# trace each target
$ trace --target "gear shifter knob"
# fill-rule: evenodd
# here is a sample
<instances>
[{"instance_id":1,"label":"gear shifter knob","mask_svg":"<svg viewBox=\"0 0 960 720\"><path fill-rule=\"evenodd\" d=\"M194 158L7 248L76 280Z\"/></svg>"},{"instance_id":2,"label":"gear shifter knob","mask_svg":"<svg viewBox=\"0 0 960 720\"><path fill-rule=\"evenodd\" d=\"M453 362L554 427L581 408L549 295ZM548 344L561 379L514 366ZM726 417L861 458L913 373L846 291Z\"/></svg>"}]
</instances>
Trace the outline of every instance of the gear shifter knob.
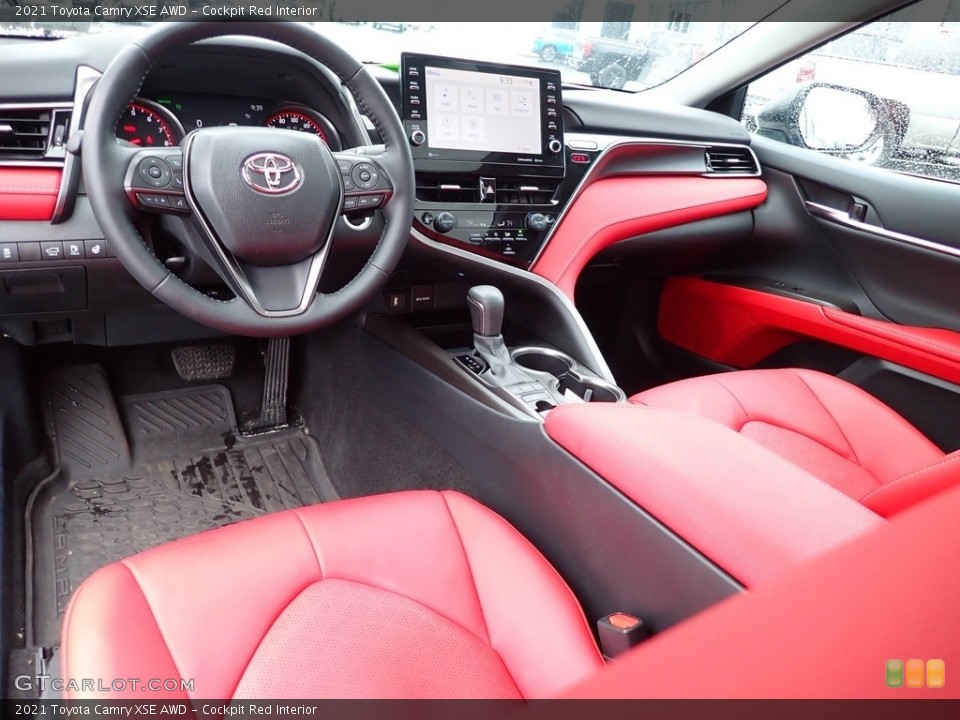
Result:
<instances>
[{"instance_id":1,"label":"gear shifter knob","mask_svg":"<svg viewBox=\"0 0 960 720\"><path fill-rule=\"evenodd\" d=\"M504 299L500 290L496 287L488 285L473 286L468 292L468 299L474 334L486 337L495 337L501 334L504 312Z\"/></svg>"}]
</instances>

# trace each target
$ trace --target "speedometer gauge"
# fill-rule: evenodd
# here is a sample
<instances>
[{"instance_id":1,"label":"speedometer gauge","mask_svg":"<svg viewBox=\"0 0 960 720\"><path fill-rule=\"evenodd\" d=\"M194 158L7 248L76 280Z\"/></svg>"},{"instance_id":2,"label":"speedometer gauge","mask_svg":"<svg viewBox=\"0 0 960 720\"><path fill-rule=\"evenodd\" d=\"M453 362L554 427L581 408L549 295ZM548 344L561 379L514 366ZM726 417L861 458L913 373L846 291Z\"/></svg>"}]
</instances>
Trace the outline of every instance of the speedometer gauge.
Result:
<instances>
[{"instance_id":1,"label":"speedometer gauge","mask_svg":"<svg viewBox=\"0 0 960 720\"><path fill-rule=\"evenodd\" d=\"M291 130L316 134L333 150L340 150L339 139L329 120L313 110L297 106L279 108L265 119L264 125L271 128Z\"/></svg>"},{"instance_id":2,"label":"speedometer gauge","mask_svg":"<svg viewBox=\"0 0 960 720\"><path fill-rule=\"evenodd\" d=\"M184 134L183 128L177 120L168 110L147 100L137 98L127 106L117 125L117 137L140 147L170 147L178 145Z\"/></svg>"}]
</instances>

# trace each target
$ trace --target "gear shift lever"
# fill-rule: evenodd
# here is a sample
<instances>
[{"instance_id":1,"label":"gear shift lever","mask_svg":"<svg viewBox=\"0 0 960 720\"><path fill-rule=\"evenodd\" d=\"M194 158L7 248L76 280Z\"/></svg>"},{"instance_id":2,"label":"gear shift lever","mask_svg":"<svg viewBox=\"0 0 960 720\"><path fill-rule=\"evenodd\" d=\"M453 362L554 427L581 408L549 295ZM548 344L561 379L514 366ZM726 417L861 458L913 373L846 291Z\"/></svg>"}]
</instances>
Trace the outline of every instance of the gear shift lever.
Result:
<instances>
[{"instance_id":1,"label":"gear shift lever","mask_svg":"<svg viewBox=\"0 0 960 720\"><path fill-rule=\"evenodd\" d=\"M473 286L468 292L468 298L474 334L486 337L492 337L501 335L504 308L504 299L500 290L493 286L487 285Z\"/></svg>"},{"instance_id":2,"label":"gear shift lever","mask_svg":"<svg viewBox=\"0 0 960 720\"><path fill-rule=\"evenodd\" d=\"M473 340L477 355L486 362L488 369L484 376L499 385L507 385L530 380L530 376L513 363L501 333L504 314L504 299L500 290L492 285L473 286L468 292L468 300L474 333Z\"/></svg>"}]
</instances>

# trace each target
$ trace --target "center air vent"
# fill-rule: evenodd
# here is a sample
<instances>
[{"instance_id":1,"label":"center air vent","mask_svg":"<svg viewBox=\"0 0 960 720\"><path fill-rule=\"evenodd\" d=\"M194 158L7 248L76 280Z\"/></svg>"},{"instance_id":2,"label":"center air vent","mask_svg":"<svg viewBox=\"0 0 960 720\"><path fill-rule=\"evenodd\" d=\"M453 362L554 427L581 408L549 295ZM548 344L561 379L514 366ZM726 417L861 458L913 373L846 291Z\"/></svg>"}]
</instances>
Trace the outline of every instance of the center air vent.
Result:
<instances>
[{"instance_id":1,"label":"center air vent","mask_svg":"<svg viewBox=\"0 0 960 720\"><path fill-rule=\"evenodd\" d=\"M759 167L753 154L747 147L711 147L706 150L705 155L706 166L709 173L731 175L735 174L744 175L759 175Z\"/></svg>"},{"instance_id":2,"label":"center air vent","mask_svg":"<svg viewBox=\"0 0 960 720\"><path fill-rule=\"evenodd\" d=\"M518 180L508 179L499 180L496 189L496 202L500 204L547 205L551 203L558 188L559 180L538 178L536 179L522 179Z\"/></svg>"},{"instance_id":3,"label":"center air vent","mask_svg":"<svg viewBox=\"0 0 960 720\"><path fill-rule=\"evenodd\" d=\"M479 181L477 177L468 175L418 173L416 177L416 196L418 200L428 202L451 203L473 203L480 202L480 194Z\"/></svg>"},{"instance_id":4,"label":"center air vent","mask_svg":"<svg viewBox=\"0 0 960 720\"><path fill-rule=\"evenodd\" d=\"M481 191L481 179L479 175L418 173L416 180L416 195L418 200L425 202L448 203L480 203L484 201ZM539 178L511 178L497 177L488 179L488 186L494 189L493 195L486 198L488 202L499 204L539 205L550 205L559 186L559 180Z\"/></svg>"}]
</instances>

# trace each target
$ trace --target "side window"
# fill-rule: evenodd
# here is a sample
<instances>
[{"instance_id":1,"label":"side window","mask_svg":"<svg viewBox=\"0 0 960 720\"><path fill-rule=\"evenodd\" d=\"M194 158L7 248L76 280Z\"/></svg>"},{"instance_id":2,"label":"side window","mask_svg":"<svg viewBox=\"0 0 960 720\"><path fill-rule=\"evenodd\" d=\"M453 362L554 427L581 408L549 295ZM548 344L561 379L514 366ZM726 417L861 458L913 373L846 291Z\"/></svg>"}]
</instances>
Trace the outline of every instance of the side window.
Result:
<instances>
[{"instance_id":1,"label":"side window","mask_svg":"<svg viewBox=\"0 0 960 720\"><path fill-rule=\"evenodd\" d=\"M924 0L839 38L759 78L749 85L741 121L753 133L853 161L913 174L960 181L960 0Z\"/></svg>"}]
</instances>

